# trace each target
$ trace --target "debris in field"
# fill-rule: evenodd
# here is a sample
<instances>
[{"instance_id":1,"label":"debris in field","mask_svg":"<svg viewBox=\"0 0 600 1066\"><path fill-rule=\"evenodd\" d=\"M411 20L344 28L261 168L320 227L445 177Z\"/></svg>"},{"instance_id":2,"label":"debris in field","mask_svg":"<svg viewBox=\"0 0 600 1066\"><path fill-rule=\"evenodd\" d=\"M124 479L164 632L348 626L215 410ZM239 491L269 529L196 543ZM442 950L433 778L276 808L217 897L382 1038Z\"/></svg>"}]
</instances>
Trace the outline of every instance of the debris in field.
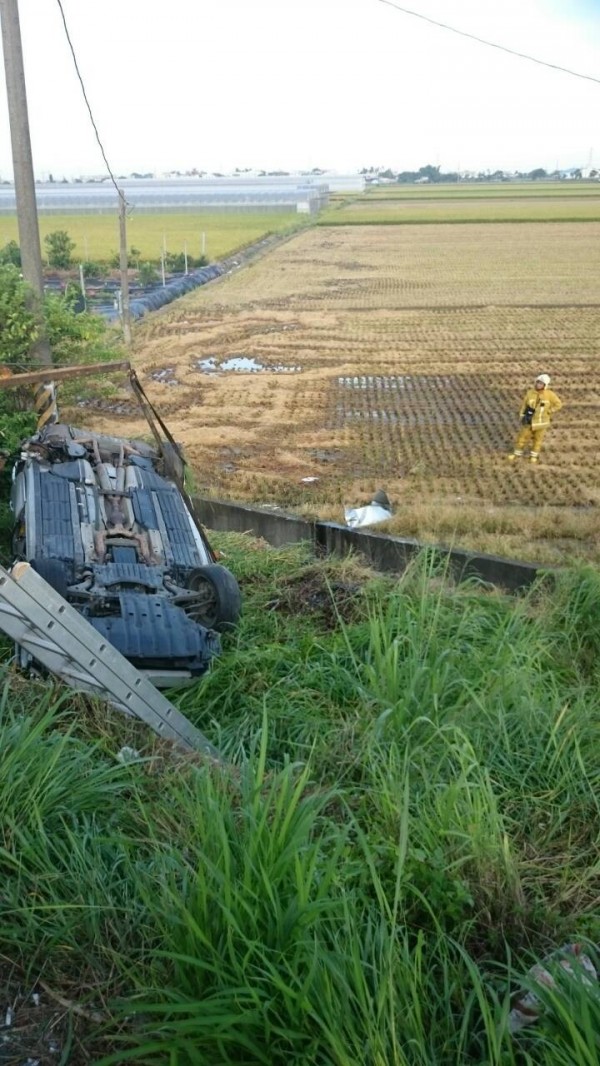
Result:
<instances>
[{"instance_id":1,"label":"debris in field","mask_svg":"<svg viewBox=\"0 0 600 1066\"><path fill-rule=\"evenodd\" d=\"M301 483L307 484L315 482L319 480L319 476L308 476L301 479Z\"/></svg>"},{"instance_id":2,"label":"debris in field","mask_svg":"<svg viewBox=\"0 0 600 1066\"><path fill-rule=\"evenodd\" d=\"M341 457L341 453L338 451L319 449L311 449L310 453L316 461L324 463L335 463L340 461Z\"/></svg>"},{"instance_id":3,"label":"debris in field","mask_svg":"<svg viewBox=\"0 0 600 1066\"><path fill-rule=\"evenodd\" d=\"M179 381L175 377L176 367L172 366L167 366L165 367L156 369L150 372L149 377L155 381L169 385L178 385Z\"/></svg>"},{"instance_id":4,"label":"debris in field","mask_svg":"<svg viewBox=\"0 0 600 1066\"><path fill-rule=\"evenodd\" d=\"M133 748L128 746L125 746L121 748L116 757L117 761L126 764L138 761L141 757L140 752Z\"/></svg>"},{"instance_id":5,"label":"debris in field","mask_svg":"<svg viewBox=\"0 0 600 1066\"><path fill-rule=\"evenodd\" d=\"M90 1023L106 1025L106 1014L81 1007L78 1003L49 988L42 980L33 978L40 991L31 991L30 979L24 984L19 978L9 960L4 957L0 962L0 986L3 996L0 1006L0 1064L7 1066L49 1066L53 1063L91 1061L88 1055L84 1058L68 1051L80 1037L89 1037ZM100 1058L100 1053L92 1055L94 1062Z\"/></svg>"},{"instance_id":6,"label":"debris in field","mask_svg":"<svg viewBox=\"0 0 600 1066\"><path fill-rule=\"evenodd\" d=\"M598 979L596 968L588 955L582 953L582 944L572 943L564 946L547 956L528 971L528 976L532 983L553 990L557 987L555 978L548 966L558 966L571 977L580 980L585 986L592 986ZM508 1032L514 1033L527 1026L537 1023L543 1011L543 1006L539 996L532 990L519 994L508 1016Z\"/></svg>"},{"instance_id":7,"label":"debris in field","mask_svg":"<svg viewBox=\"0 0 600 1066\"><path fill-rule=\"evenodd\" d=\"M341 618L344 622L352 623L363 617L364 607L361 580L350 571L344 577L320 563L306 568L284 580L280 586L278 598L270 602L268 606L269 610L292 616L304 615L309 611L315 619L316 623L328 629L338 628Z\"/></svg>"},{"instance_id":8,"label":"debris in field","mask_svg":"<svg viewBox=\"0 0 600 1066\"><path fill-rule=\"evenodd\" d=\"M378 490L371 501L368 505L356 508L345 508L345 519L346 523L349 528L359 528L372 525L389 520L392 516L392 510L391 505L386 493L382 490Z\"/></svg>"}]
</instances>

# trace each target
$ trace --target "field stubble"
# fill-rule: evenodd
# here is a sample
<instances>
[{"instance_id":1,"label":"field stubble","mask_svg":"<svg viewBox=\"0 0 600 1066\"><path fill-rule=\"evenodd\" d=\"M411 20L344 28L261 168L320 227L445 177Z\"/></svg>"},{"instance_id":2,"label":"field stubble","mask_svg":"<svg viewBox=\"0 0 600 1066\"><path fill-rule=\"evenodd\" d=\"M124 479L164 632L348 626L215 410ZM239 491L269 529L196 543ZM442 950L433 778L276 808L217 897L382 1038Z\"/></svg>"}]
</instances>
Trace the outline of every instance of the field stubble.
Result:
<instances>
[{"instance_id":1,"label":"field stubble","mask_svg":"<svg viewBox=\"0 0 600 1066\"><path fill-rule=\"evenodd\" d=\"M143 323L136 331L135 359L149 393L188 452L198 492L282 506L343 522L343 504L366 502L377 487L384 487L394 503L395 517L381 530L553 563L577 557L600 559L597 520L600 491L595 473L600 387L593 373L600 334L598 284L600 223L555 225L370 227L306 231L249 268L189 296ZM546 439L541 466L507 465L506 456L518 427L517 412L523 392L541 370L549 373L565 405ZM95 428L133 433L143 428L128 415L110 413L93 418ZM221 361L252 358L261 369L254 372L218 371ZM214 372L202 374L197 364L211 358Z\"/></svg>"}]
</instances>

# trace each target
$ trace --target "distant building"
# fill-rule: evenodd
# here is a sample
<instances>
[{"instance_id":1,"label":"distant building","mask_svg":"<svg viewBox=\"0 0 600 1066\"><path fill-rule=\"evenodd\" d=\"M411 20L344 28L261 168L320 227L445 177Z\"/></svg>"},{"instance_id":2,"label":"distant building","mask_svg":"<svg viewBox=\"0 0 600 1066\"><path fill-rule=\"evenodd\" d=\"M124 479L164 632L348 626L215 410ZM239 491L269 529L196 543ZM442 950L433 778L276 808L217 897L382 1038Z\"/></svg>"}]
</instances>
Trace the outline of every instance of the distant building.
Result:
<instances>
[{"instance_id":1,"label":"distant building","mask_svg":"<svg viewBox=\"0 0 600 1066\"><path fill-rule=\"evenodd\" d=\"M140 213L219 211L285 211L315 214L328 205L330 190L329 185L321 178L311 180L303 176L283 179L279 177L249 178L245 175L233 178L126 179L118 181L128 202ZM111 182L76 182L64 185L53 183L36 183L36 199L39 212L45 214L116 213L118 206L117 191ZM0 186L0 214L16 213L14 185Z\"/></svg>"}]
</instances>

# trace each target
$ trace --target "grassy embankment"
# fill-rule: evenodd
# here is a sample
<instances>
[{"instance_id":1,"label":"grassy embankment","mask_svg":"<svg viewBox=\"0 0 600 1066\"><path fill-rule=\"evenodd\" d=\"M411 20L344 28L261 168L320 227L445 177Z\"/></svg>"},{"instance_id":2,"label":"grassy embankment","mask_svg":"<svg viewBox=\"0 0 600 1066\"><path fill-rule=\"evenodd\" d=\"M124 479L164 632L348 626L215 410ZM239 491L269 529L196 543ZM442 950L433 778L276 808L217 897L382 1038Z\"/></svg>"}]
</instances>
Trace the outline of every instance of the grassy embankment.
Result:
<instances>
[{"instance_id":1,"label":"grassy embankment","mask_svg":"<svg viewBox=\"0 0 600 1066\"><path fill-rule=\"evenodd\" d=\"M176 254L183 252L186 242L188 255L198 257L204 253L212 261L222 258L259 239L267 233L280 233L298 226L298 217L290 212L200 212L196 213L134 214L127 221L128 246L139 250L141 259L158 260L165 245L168 252ZM43 242L45 235L58 230L66 230L76 246L73 252L74 260L107 260L118 254L119 242L118 218L116 214L84 214L42 215L39 219L43 253L45 249ZM0 246L18 238L16 216L2 215L0 222Z\"/></svg>"},{"instance_id":2,"label":"grassy embankment","mask_svg":"<svg viewBox=\"0 0 600 1066\"><path fill-rule=\"evenodd\" d=\"M526 1066L592 1066L600 1061L598 989L576 982L553 1002L544 1022L511 1039L505 1030L510 997L533 959L576 936L597 939L599 789L597 746L600 706L596 652L600 638L600 578L593 570L567 575L552 594L541 589L520 601L469 587L455 589L423 559L399 584L372 580L353 563L313 563L302 548L273 551L245 535L217 538L244 589L245 611L239 632L226 638L224 654L200 686L179 696L179 705L222 749L236 767L224 773L173 756L142 728L90 704L6 673L0 724L0 806L2 811L0 956L5 985L17 1005L9 1050L20 1040L21 1057L40 1057L45 1038L18 994L39 990L65 1063L142 1061L147 1063L354 1066ZM124 743L142 752L132 763L118 761Z\"/></svg>"}]
</instances>

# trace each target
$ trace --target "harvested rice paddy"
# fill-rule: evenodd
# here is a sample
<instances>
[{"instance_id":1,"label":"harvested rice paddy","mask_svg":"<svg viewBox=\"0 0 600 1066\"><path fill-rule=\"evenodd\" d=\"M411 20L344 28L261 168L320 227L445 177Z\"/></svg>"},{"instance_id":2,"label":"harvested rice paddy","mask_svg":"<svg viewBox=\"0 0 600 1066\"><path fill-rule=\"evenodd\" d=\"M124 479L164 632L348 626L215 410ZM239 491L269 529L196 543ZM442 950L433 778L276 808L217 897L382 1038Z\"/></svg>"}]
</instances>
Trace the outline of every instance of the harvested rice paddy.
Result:
<instances>
[{"instance_id":1,"label":"harvested rice paddy","mask_svg":"<svg viewBox=\"0 0 600 1066\"><path fill-rule=\"evenodd\" d=\"M343 506L366 502L378 487L385 488L395 507L389 531L549 562L599 557L597 511L600 495L595 461L600 443L600 386L596 373L600 330L600 222L551 224L320 227L303 232L249 267L192 294L136 327L135 358L152 398L187 451L198 492L269 503L343 522ZM547 436L539 467L505 461L518 427L517 413L524 390L538 372L547 371L565 404ZM141 431L131 408L119 414L97 412L95 428ZM251 360L255 370L222 369L231 360Z\"/></svg>"}]
</instances>

